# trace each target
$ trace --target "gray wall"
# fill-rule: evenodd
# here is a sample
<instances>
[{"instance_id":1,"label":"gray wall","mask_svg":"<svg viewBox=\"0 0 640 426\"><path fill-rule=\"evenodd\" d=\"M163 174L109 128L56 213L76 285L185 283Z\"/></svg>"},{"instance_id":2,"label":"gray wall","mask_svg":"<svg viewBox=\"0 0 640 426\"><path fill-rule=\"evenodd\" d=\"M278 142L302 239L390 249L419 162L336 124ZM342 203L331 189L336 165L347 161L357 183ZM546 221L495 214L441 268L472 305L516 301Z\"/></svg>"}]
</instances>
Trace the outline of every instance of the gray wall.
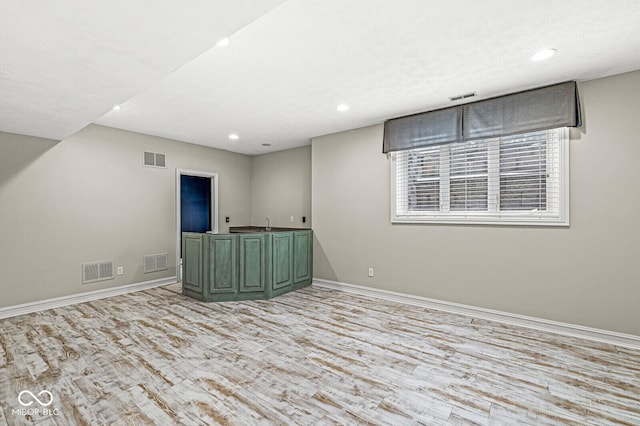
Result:
<instances>
[{"instance_id":1,"label":"gray wall","mask_svg":"<svg viewBox=\"0 0 640 426\"><path fill-rule=\"evenodd\" d=\"M93 125L60 142L0 132L0 271L0 307L145 281L175 275L175 168L217 172L220 176L220 232L227 232L224 216L232 217L229 225L264 225L264 217L270 217L274 226L301 226L300 217L306 215L316 234L314 273L316 277L582 325L640 335L640 270L638 266L640 227L636 223L640 194L636 188L640 179L640 120L636 119L640 108L640 71L579 84L586 126L571 133L571 227L567 229L487 226L390 225L389 162L381 152L382 125L313 139L312 146L251 157L160 138ZM104 283L81 285L81 263L108 259L125 268L125 275ZM142 274L142 255L168 251L171 269L162 273ZM167 153L167 169L153 169L140 166L143 149ZM367 278L367 267L375 267L375 277Z\"/></svg>"},{"instance_id":2,"label":"gray wall","mask_svg":"<svg viewBox=\"0 0 640 426\"><path fill-rule=\"evenodd\" d=\"M252 224L258 226L265 226L265 217L269 217L272 226L297 227L307 228L311 226L311 145L303 147L252 157L251 191L252 195ZM306 223L301 222L302 216L306 216ZM294 216L294 222L290 221L290 216Z\"/></svg>"},{"instance_id":3,"label":"gray wall","mask_svg":"<svg viewBox=\"0 0 640 426\"><path fill-rule=\"evenodd\" d=\"M640 168L638 164L640 157L640 71L579 84L586 126L572 132L570 146L571 228L444 225L390 225L389 162L382 153L382 125L312 139L312 211L316 243L314 250L314 276L321 278L603 329L640 335L640 229L638 222L640 208ZM375 267L375 277L367 278L367 267Z\"/></svg>"},{"instance_id":4,"label":"gray wall","mask_svg":"<svg viewBox=\"0 0 640 426\"><path fill-rule=\"evenodd\" d=\"M237 223L248 224L251 220L251 157L146 135L92 125L60 142L4 133L0 133L0 221L2 233L0 240L0 307L146 281L176 275L175 255L176 241L175 169L180 168L219 173L219 198L220 232L228 230L223 218L230 215ZM125 274L113 280L82 286L81 263L113 259L116 266L124 266ZM169 253L169 271L142 274L143 254ZM142 154L144 150L167 153L167 169L142 167Z\"/></svg>"}]
</instances>

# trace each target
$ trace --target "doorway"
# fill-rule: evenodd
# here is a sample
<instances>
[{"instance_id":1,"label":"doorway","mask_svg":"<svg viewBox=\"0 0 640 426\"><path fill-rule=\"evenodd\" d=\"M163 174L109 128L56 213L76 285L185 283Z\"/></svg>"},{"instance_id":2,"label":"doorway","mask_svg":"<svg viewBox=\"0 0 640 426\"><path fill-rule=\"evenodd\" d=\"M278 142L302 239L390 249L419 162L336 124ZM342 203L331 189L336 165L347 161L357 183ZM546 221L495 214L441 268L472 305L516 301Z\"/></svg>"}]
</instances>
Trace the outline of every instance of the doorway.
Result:
<instances>
[{"instance_id":1,"label":"doorway","mask_svg":"<svg viewBox=\"0 0 640 426\"><path fill-rule=\"evenodd\" d=\"M206 177L198 176L180 175L180 192L181 196L180 200L181 212L181 233L188 232L204 233L211 230L211 179Z\"/></svg>"},{"instance_id":2,"label":"doorway","mask_svg":"<svg viewBox=\"0 0 640 426\"><path fill-rule=\"evenodd\" d=\"M182 279L182 246L181 241L183 232L194 232L203 233L207 232L218 233L218 175L214 173L176 169L176 208L177 248L176 252L177 278L180 283Z\"/></svg>"}]
</instances>

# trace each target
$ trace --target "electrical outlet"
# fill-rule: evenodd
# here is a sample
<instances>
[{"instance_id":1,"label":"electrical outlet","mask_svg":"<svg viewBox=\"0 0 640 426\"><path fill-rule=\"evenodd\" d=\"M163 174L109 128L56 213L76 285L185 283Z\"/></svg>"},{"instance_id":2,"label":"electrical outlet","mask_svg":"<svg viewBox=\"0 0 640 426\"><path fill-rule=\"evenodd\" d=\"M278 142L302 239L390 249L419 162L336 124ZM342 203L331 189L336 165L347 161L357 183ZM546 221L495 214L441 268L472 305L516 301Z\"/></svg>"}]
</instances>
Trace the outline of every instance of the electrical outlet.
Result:
<instances>
[{"instance_id":1,"label":"electrical outlet","mask_svg":"<svg viewBox=\"0 0 640 426\"><path fill-rule=\"evenodd\" d=\"M123 275L124 273L124 268L122 267L117 267L117 275Z\"/></svg>"},{"instance_id":2,"label":"electrical outlet","mask_svg":"<svg viewBox=\"0 0 640 426\"><path fill-rule=\"evenodd\" d=\"M228 223L230 222L230 217L226 216L228 217L225 217L225 222Z\"/></svg>"},{"instance_id":3,"label":"electrical outlet","mask_svg":"<svg viewBox=\"0 0 640 426\"><path fill-rule=\"evenodd\" d=\"M290 216L290 222L293 223L294 221L294 216Z\"/></svg>"},{"instance_id":4,"label":"electrical outlet","mask_svg":"<svg viewBox=\"0 0 640 426\"><path fill-rule=\"evenodd\" d=\"M302 223L306 223L306 218L304 215L302 218Z\"/></svg>"},{"instance_id":5,"label":"electrical outlet","mask_svg":"<svg viewBox=\"0 0 640 426\"><path fill-rule=\"evenodd\" d=\"M368 268L368 275L369 277L373 277L374 275L374 268Z\"/></svg>"}]
</instances>

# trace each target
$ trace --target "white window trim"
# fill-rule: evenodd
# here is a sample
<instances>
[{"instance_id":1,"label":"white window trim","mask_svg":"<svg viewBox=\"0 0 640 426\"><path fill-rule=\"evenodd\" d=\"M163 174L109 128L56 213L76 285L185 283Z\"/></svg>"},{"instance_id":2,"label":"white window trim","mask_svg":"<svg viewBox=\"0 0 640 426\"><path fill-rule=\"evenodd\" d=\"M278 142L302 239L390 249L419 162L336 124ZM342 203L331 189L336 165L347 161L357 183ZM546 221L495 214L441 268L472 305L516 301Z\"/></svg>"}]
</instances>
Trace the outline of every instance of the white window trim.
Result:
<instances>
[{"instance_id":1,"label":"white window trim","mask_svg":"<svg viewBox=\"0 0 640 426\"><path fill-rule=\"evenodd\" d=\"M561 128L559 138L559 163L562 169L559 175L559 183L560 193L558 214L553 216L546 214L537 216L531 212L496 212L495 208L489 207L490 212L472 212L450 213L437 212L431 213L423 212L398 216L396 212L398 183L396 169L397 162L395 153L391 154L390 169L390 191L391 223L398 224L408 223L421 224L444 224L493 225L538 226L551 226L566 227L570 226L569 191L569 182L570 170L569 153L570 141L568 128ZM493 196L497 197L494 192ZM495 206L495 202L491 203Z\"/></svg>"}]
</instances>

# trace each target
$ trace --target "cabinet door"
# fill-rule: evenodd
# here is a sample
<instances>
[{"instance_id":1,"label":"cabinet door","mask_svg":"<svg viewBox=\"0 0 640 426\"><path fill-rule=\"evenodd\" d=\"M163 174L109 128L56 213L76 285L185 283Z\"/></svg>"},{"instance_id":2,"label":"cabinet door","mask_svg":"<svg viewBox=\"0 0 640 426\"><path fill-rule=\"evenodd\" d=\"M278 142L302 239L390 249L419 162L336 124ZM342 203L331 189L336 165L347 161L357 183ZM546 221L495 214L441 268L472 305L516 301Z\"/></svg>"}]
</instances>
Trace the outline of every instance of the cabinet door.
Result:
<instances>
[{"instance_id":1,"label":"cabinet door","mask_svg":"<svg viewBox=\"0 0 640 426\"><path fill-rule=\"evenodd\" d=\"M272 234L272 290L283 289L292 286L293 282L293 232L278 232Z\"/></svg>"},{"instance_id":2,"label":"cabinet door","mask_svg":"<svg viewBox=\"0 0 640 426\"><path fill-rule=\"evenodd\" d=\"M183 256L182 260L183 264L183 271L182 284L184 289L201 293L203 288L202 277L202 234L192 234L184 233L182 241L182 250Z\"/></svg>"},{"instance_id":3,"label":"cabinet door","mask_svg":"<svg viewBox=\"0 0 640 426\"><path fill-rule=\"evenodd\" d=\"M293 254L294 278L294 284L303 283L303 282L310 283L312 278L312 235L311 231L298 231L294 233L294 250Z\"/></svg>"},{"instance_id":4,"label":"cabinet door","mask_svg":"<svg viewBox=\"0 0 640 426\"><path fill-rule=\"evenodd\" d=\"M239 259L239 292L259 292L265 290L265 279L266 275L265 268L265 239L264 235L239 235L239 250L240 254Z\"/></svg>"},{"instance_id":5,"label":"cabinet door","mask_svg":"<svg viewBox=\"0 0 640 426\"><path fill-rule=\"evenodd\" d=\"M235 235L206 235L207 240L205 258L209 260L205 271L207 275L208 287L209 294L232 293L236 293L238 288L237 281L237 243L238 237Z\"/></svg>"}]
</instances>

